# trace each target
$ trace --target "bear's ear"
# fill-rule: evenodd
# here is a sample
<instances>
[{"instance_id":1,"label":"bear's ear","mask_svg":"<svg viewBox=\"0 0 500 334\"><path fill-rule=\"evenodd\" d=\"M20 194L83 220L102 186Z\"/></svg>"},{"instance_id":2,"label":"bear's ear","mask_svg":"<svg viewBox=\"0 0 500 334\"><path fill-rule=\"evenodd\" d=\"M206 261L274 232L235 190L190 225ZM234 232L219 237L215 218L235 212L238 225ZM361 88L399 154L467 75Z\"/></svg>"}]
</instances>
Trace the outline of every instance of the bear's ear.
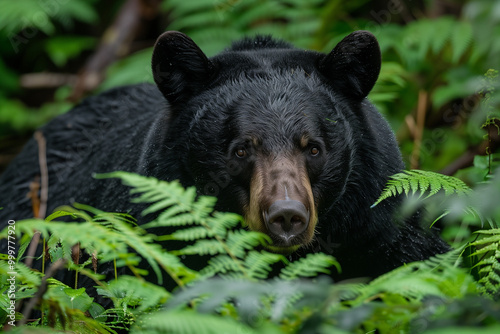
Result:
<instances>
[{"instance_id":1,"label":"bear's ear","mask_svg":"<svg viewBox=\"0 0 500 334\"><path fill-rule=\"evenodd\" d=\"M375 37L369 31L355 31L346 37L327 55L319 61L318 68L321 73L328 78L335 88L340 90L345 94L361 99L367 96L373 87L379 75L381 64L381 57L379 45Z\"/></svg>"},{"instance_id":2,"label":"bear's ear","mask_svg":"<svg viewBox=\"0 0 500 334\"><path fill-rule=\"evenodd\" d=\"M176 31L169 31L162 34L157 40L155 44L152 59L152 70L154 79L159 89L170 103L174 103L199 91L208 81L211 75L212 65L206 56L191 38L184 34Z\"/></svg>"}]
</instances>

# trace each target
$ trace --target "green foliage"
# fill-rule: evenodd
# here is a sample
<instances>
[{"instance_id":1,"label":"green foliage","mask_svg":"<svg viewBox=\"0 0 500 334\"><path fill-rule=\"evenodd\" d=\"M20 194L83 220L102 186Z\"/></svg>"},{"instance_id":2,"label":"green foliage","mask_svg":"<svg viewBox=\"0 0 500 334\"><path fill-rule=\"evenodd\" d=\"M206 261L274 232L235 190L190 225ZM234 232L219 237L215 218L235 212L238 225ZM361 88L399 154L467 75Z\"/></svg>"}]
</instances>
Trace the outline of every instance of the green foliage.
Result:
<instances>
[{"instance_id":1,"label":"green foliage","mask_svg":"<svg viewBox=\"0 0 500 334\"><path fill-rule=\"evenodd\" d=\"M43 314L37 327L72 330L80 333L93 332L106 333L115 330L129 330L134 333L219 333L223 331L244 330L251 333L331 333L363 333L374 330L381 333L414 332L416 328L434 330L456 326L485 326L485 333L499 323L500 305L490 300L497 298L500 289L499 260L499 229L481 230L477 234L482 236L468 245L468 251L461 253L464 248L423 261L408 264L367 283L360 280L333 284L326 275L332 269L341 270L333 257L321 253L313 254L291 263L279 255L254 249L269 241L263 235L240 228L241 218L233 214L214 211L215 198L197 195L194 188L183 189L177 182L167 182L123 172L116 172L98 177L117 177L131 187L135 202L147 204L143 214L160 213L150 223L138 227L128 215L104 212L82 205L61 208L44 221L30 220L16 222L16 236L25 244L35 229L47 239L51 261L65 260L70 270L89 277L96 282L99 300L109 300L112 305L105 308L92 298L84 287L72 288L52 278L47 279L48 287L40 303ZM432 192L435 199L448 188L449 198L460 199L460 204L473 205L482 215L498 219L500 211L483 200L484 208L470 200L473 193L466 187L433 174L414 172L405 174L401 186L395 186L395 192ZM45 275L31 270L16 258L17 300L33 298ZM6 320L9 299L7 295L9 268L5 258L0 261L0 320ZM137 264L143 257L158 278L167 273L177 290L145 281L147 272ZM115 266L119 276L106 278L93 273L94 261ZM75 244L89 255L87 262L73 263L72 252ZM496 177L477 191L491 198L490 191L498 191ZM270 278L272 265L283 262L283 268ZM193 255L202 266L195 270L188 266ZM169 234L155 235L145 231L159 228ZM208 260L202 259L204 254L212 254ZM65 217L75 222L60 222ZM2 231L0 237L5 238L8 232ZM133 276L124 273L125 266ZM177 248L169 246L180 241ZM466 317L473 312L474 318Z\"/></svg>"},{"instance_id":2,"label":"green foliage","mask_svg":"<svg viewBox=\"0 0 500 334\"><path fill-rule=\"evenodd\" d=\"M261 327L257 330L249 326L242 324L231 318L223 318L219 316L206 314L202 314L189 310L180 310L171 312L159 312L145 319L144 318L145 328L135 328L130 333L161 333L184 334L200 333L201 334L236 333L242 332L252 334L258 334L263 333L268 334L281 333L276 327L264 326L268 328Z\"/></svg>"},{"instance_id":3,"label":"green foliage","mask_svg":"<svg viewBox=\"0 0 500 334\"><path fill-rule=\"evenodd\" d=\"M444 191L445 195L448 196L454 194L460 196L464 196L470 193L471 189L462 181L456 178L429 171L415 170L411 170L409 171L404 171L391 176L385 188L373 206L375 206L387 198L403 194L408 195L414 195L418 192L420 193L419 198L428 192L427 198L437 194L440 191Z\"/></svg>"},{"instance_id":4,"label":"green foliage","mask_svg":"<svg viewBox=\"0 0 500 334\"><path fill-rule=\"evenodd\" d=\"M333 282L318 276L340 268L331 256L316 253L291 264L283 257L260 249L269 241L266 236L240 228L241 218L233 214L213 212L214 199L197 195L194 189L183 190L179 185L121 173L106 176L119 177L133 188L137 202L147 206L144 214L159 215L147 225L137 226L132 218L122 214L107 213L84 206L63 207L47 221L31 220L15 223L23 251L36 228L46 238L50 261L64 260L71 275L77 277L74 288L49 277L47 290L38 304L42 315L33 326L16 328L12 332L48 332L65 331L101 333L127 329L137 333L220 333L224 332L275 333L399 333L414 332L439 333L496 333L500 331L499 278L499 242L498 235L500 178L492 176L500 161L498 153L488 150L487 155L474 157L474 165L458 174L474 191L455 179L416 170L396 175L376 203L396 194L418 195L432 218L442 218L443 235L462 251L459 257L456 252L399 268L371 282ZM397 133L405 159L415 147L410 114L418 108L420 93L425 93L426 122L424 126L419 168L438 170L450 164L469 147L491 139L498 130L500 85L495 73L500 47L498 16L498 1L467 0L460 3L462 16L427 18L431 2L418 7L409 2L404 13L417 18L409 21L391 13L386 22L379 22L370 1L315 0L311 1L170 0L162 3L169 30L179 29L191 36L209 56L215 54L242 36L263 33L287 40L299 47L329 52L341 38L356 29L369 29L376 35L381 45L383 61L380 77L369 97L390 121ZM76 1L0 0L0 51L0 131L2 135L34 128L71 108L69 87L62 87L43 101L31 101L38 95L20 89L21 74L48 71L76 73L86 60L85 53L96 46L95 27L109 25L118 7L110 10L97 1ZM129 83L152 81L149 48L123 58L110 67L101 90ZM16 298L27 303L40 288L45 273L27 268L20 257L16 259ZM0 324L7 320L9 266L5 256L0 261ZM116 277L106 277L94 273L95 262L115 267ZM98 287L97 298L78 283L82 275L91 278ZM79 263L72 262L76 244L85 255ZM273 279L268 278L276 264L284 267ZM193 259L204 262L198 267L192 267ZM112 305L105 308L99 304L103 299Z\"/></svg>"},{"instance_id":5,"label":"green foliage","mask_svg":"<svg viewBox=\"0 0 500 334\"><path fill-rule=\"evenodd\" d=\"M341 273L341 268L334 258L325 254L319 253L317 254L309 254L305 257L289 265L283 269L279 276L281 279L288 280L293 280L299 277L315 277L319 273L324 273L328 275L329 271L326 267L336 266L337 271Z\"/></svg>"},{"instance_id":6,"label":"green foliage","mask_svg":"<svg viewBox=\"0 0 500 334\"><path fill-rule=\"evenodd\" d=\"M18 33L24 29L29 28L35 28L49 35L54 34L56 30L53 20L68 27L73 24L73 20L78 20L86 22L92 22L96 20L97 15L91 3L96 1L81 0L65 1L48 1L28 0L18 1L0 0L0 6L2 9L0 16L0 30L12 37L12 35ZM24 19L19 20L20 16Z\"/></svg>"},{"instance_id":7,"label":"green foliage","mask_svg":"<svg viewBox=\"0 0 500 334\"><path fill-rule=\"evenodd\" d=\"M130 193L139 195L132 200L137 203L153 203L143 213L144 215L156 212L161 212L156 219L141 227L145 229L156 228L167 229L180 226L186 226L170 235L159 237L164 240L179 240L193 243L170 253L178 255L211 255L208 265L199 272L204 279L215 276L237 278L243 278L251 280L265 279L272 269L272 265L280 261L287 262L283 256L263 251L254 250L255 247L270 243L269 237L262 233L237 229L241 222L240 216L230 213L214 212L215 198L207 196L197 196L195 187L185 189L177 182L166 182L133 174L122 172L98 175L100 178L119 177L125 185L134 187ZM329 272L327 268L338 264L333 257L322 254L315 254L290 265L281 273L284 279L295 279L302 276L312 276L320 272Z\"/></svg>"},{"instance_id":8,"label":"green foliage","mask_svg":"<svg viewBox=\"0 0 500 334\"><path fill-rule=\"evenodd\" d=\"M51 99L39 107L34 108L31 93L27 93L28 99L20 99L21 75L27 73L47 71L49 67L56 67L61 69L71 60L81 55L82 51L94 48L96 44L96 38L92 36L66 35L66 32L75 29L76 22L95 23L98 18L98 14L95 5L98 1L92 0L53 1L27 0L18 1L0 0L0 49L2 53L0 60L0 75L3 79L0 83L0 138L6 134L19 133L34 129L45 123L49 120L69 110L73 104L65 100L69 94L68 87L64 86L59 87L54 94L50 94Z\"/></svg>"},{"instance_id":9,"label":"green foliage","mask_svg":"<svg viewBox=\"0 0 500 334\"><path fill-rule=\"evenodd\" d=\"M46 42L45 49L48 55L54 64L59 67L63 67L71 59L77 56L85 50L92 49L96 46L96 39L91 37L79 36L61 36L59 37L55 37L50 39Z\"/></svg>"},{"instance_id":10,"label":"green foliage","mask_svg":"<svg viewBox=\"0 0 500 334\"><path fill-rule=\"evenodd\" d=\"M32 236L33 231L38 231L43 235L49 237L47 243L53 247L49 253L53 262L61 258L71 261L71 249L73 245L78 244L91 256L98 254L100 260L106 262L116 260L119 266L125 266L134 272L141 271L137 268L140 258L129 252L128 247L135 250L141 256L148 261L157 276L159 281L163 282L160 267L176 270L171 273L174 277L181 276L190 276L189 271L180 262L177 257L164 253L151 235L146 235L145 231L136 226L127 215L106 213L78 204L74 207L88 210L96 215L92 218L87 212L69 207L63 207L47 218L47 222L41 223L39 219L26 220L21 224L16 224L16 232ZM66 216L82 219L84 222L57 222L51 220ZM82 269L89 263L85 262L73 268Z\"/></svg>"},{"instance_id":11,"label":"green foliage","mask_svg":"<svg viewBox=\"0 0 500 334\"><path fill-rule=\"evenodd\" d=\"M69 92L66 86L55 92L55 101L44 105L38 109L28 107L18 100L4 98L0 91L0 132L4 132L4 128L8 126L12 129L21 132L27 128L33 129L55 117L68 111L73 105L73 104L65 100Z\"/></svg>"},{"instance_id":12,"label":"green foliage","mask_svg":"<svg viewBox=\"0 0 500 334\"><path fill-rule=\"evenodd\" d=\"M469 147L477 145L485 133L478 130L475 118L468 115L476 113L475 106L469 103L471 98L482 89L482 73L497 66L497 56L500 44L493 36L499 32L496 1L466 0L457 5L463 15L434 17L431 2L421 6L411 3L391 8L392 4L379 3L374 6L367 0L344 1L332 0L298 1L232 0L201 0L185 1L162 1L161 22L166 22L166 26L154 31L156 35L163 29L183 31L193 38L208 55L213 55L227 47L234 40L259 33L268 34L290 41L299 47L329 52L340 39L355 29L368 29L376 35L381 45L383 63L379 79L369 97L384 114L397 132L405 160L408 161L414 146L409 115L417 109L419 92L425 92L428 97L422 151L418 168L429 170L440 170L456 159ZM97 45L96 31L101 32L112 23L122 3L116 1L106 7L97 1L46 1L28 0L18 1L2 0L2 12L0 16L0 48L2 55L0 62L0 107L0 133L6 134L21 133L37 127L53 117L69 109L72 104L56 97L49 91L37 89L26 91L21 90L20 79L22 74L45 71L76 74L88 59L89 51ZM107 70L107 77L97 91L126 84L153 81L150 66L152 38L147 43L139 42L147 48L122 57ZM498 89L492 100L493 109L498 110ZM44 96L42 101L31 98L40 94Z\"/></svg>"},{"instance_id":13,"label":"green foliage","mask_svg":"<svg viewBox=\"0 0 500 334\"><path fill-rule=\"evenodd\" d=\"M130 84L147 82L154 83L151 67L151 57L153 49L148 47L147 49L139 51L123 59L118 61L109 67L107 71L107 76L103 83L99 86L99 91L104 91L114 87L122 86L124 84Z\"/></svg>"},{"instance_id":14,"label":"green foliage","mask_svg":"<svg viewBox=\"0 0 500 334\"><path fill-rule=\"evenodd\" d=\"M257 251L254 247L268 242L268 238L262 234L234 228L241 223L241 218L235 214L214 212L215 198L203 196L197 197L194 188L184 189L176 182L169 183L128 173L118 172L98 177L120 177L124 183L135 187L130 191L138 196L133 200L138 203L150 203L149 207L144 210L144 214L162 211L156 219L140 227L127 214L107 213L79 204L74 207L61 207L44 221L32 219L16 223L16 235L27 243L36 230L47 239L48 253L52 262L63 260L67 262L70 269L93 279L100 287L96 290L100 296L111 299L114 307L105 310L90 299L83 288L74 290L53 279L44 298L54 306L53 302L57 301L57 308L44 310L50 314L54 312L59 315L59 325L64 327L75 315L73 309L89 313L108 328L129 329L139 316L149 313L170 298L170 293L160 286L145 282L143 277L149 273L139 266L140 258L146 259L161 284L164 271L176 285L182 288L189 284L215 276L231 279L238 278L253 281L267 278L275 262L286 261L284 257L261 250ZM339 264L330 256L316 254L291 265L283 274L289 280L322 272L329 272L327 268ZM19 261L16 268L19 273L19 298L32 298L41 280ZM96 261L100 263L112 263L120 274L115 280L105 281L105 277L91 273ZM201 270L195 271L187 267L183 262L185 255L201 256L205 254L215 254ZM158 239L195 242L177 250L161 248ZM172 229L173 233L161 236L146 233L145 229L183 227L178 230ZM88 255L88 260L78 263L73 262L75 244ZM1 261L0 268L4 273L8 272L7 261ZM135 277L121 274L125 266ZM69 218L74 221L59 222L55 220ZM8 301L4 293L4 311ZM0 236L7 238L7 229ZM46 326L55 324L42 322ZM70 297L73 304L67 304ZM90 318L88 326L93 326ZM5 279L2 283L7 287Z\"/></svg>"},{"instance_id":15,"label":"green foliage","mask_svg":"<svg viewBox=\"0 0 500 334\"><path fill-rule=\"evenodd\" d=\"M377 201L375 205L389 197L404 194L409 195L410 193L420 192L419 199L428 192L426 199L433 196L433 201L437 200L441 214L438 219L451 213L452 219L461 220L464 227L476 220L480 221L481 228L485 220L494 228L487 230L479 230L475 232L476 238L466 243L464 255L468 267L481 287L478 291L498 298L500 291L500 229L495 228L500 218L500 212L497 208L492 210L491 205L498 206L490 202L492 193L498 194L500 178L498 172L495 178L491 178L492 182L481 187L474 192L459 179L430 172L418 171L408 171L392 176L383 192ZM445 198L444 200L438 195L439 191ZM435 206L430 210L436 210Z\"/></svg>"},{"instance_id":16,"label":"green foliage","mask_svg":"<svg viewBox=\"0 0 500 334\"><path fill-rule=\"evenodd\" d=\"M321 8L327 2L323 0L305 1L275 1L253 0L246 1L236 0L210 0L182 1L177 0L164 2L164 8L171 11L172 23L168 29L184 31L209 55L213 55L229 45L233 41L246 35L263 34L270 34L288 40L294 40L297 45L305 47L310 47L313 35L321 27Z\"/></svg>"},{"instance_id":17,"label":"green foliage","mask_svg":"<svg viewBox=\"0 0 500 334\"><path fill-rule=\"evenodd\" d=\"M468 245L475 251L469 256L474 257L480 257L480 260L475 264L479 278L478 282L482 285L482 292L500 298L500 229L494 229L477 231L476 233L482 237Z\"/></svg>"}]
</instances>

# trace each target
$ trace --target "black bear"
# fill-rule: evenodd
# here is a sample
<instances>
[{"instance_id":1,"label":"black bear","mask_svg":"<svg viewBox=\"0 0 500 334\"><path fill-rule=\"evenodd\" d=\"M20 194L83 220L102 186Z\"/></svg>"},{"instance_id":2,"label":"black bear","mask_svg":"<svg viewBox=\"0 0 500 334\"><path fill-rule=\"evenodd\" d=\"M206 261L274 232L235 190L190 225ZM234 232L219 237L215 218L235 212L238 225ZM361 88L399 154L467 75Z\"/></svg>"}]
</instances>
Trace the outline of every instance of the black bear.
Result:
<instances>
[{"instance_id":1,"label":"black bear","mask_svg":"<svg viewBox=\"0 0 500 334\"><path fill-rule=\"evenodd\" d=\"M374 277L403 264L448 251L448 247L440 238L419 225L417 215L402 222L395 218L400 199L389 199L371 209L389 177L404 168L396 141L390 127L366 97L377 80L381 64L380 50L375 37L367 31L356 31L345 38L328 54L296 49L287 43L262 36L237 42L229 49L209 59L189 37L179 32L166 32L157 40L152 59L152 68L156 85L144 84L120 88L87 99L68 113L57 118L41 129L46 139L46 156L49 173L48 214L58 206L75 201L113 212L129 212L138 218L140 211L129 202L128 191L115 180L95 180L92 173L123 170L167 180L179 179L184 186L196 186L200 193L218 197L218 209L243 214L250 229L267 233L273 241L271 250L299 258L308 252L322 251L335 256L342 266L342 278L361 276ZM32 217L32 205L27 195L30 182L40 173L37 144L33 139L0 178L0 212L1 228L10 220Z\"/></svg>"}]
</instances>

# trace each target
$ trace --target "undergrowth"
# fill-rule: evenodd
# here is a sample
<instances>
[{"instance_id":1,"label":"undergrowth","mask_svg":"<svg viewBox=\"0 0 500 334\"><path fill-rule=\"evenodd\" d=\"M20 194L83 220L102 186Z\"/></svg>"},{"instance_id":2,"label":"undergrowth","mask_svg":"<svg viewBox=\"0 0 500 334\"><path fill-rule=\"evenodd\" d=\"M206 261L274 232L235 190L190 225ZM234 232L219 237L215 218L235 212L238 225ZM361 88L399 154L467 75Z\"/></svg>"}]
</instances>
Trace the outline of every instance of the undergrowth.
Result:
<instances>
[{"instance_id":1,"label":"undergrowth","mask_svg":"<svg viewBox=\"0 0 500 334\"><path fill-rule=\"evenodd\" d=\"M6 254L0 261L0 319L6 330L10 321L13 333L44 332L113 333L117 331L129 331L133 333L353 333L447 333L460 326L463 333L495 333L500 330L500 230L496 224L500 217L500 211L492 202L500 187L499 176L473 190L453 178L445 178L423 171L411 171L393 177L382 197L404 194L439 203L441 212L437 214L445 226L459 220L477 223L469 238L451 252L398 268L370 282L360 280L333 282L328 274L341 268L332 256L320 253L313 254L291 263L283 256L267 252L262 246L270 241L266 235L241 228L242 219L238 215L214 211L215 198L197 195L194 188L183 189L178 182L166 182L120 171L98 177L118 177L131 188L135 202L146 204L145 215L158 213L150 223L138 227L133 218L125 214L103 212L80 204L62 207L44 221L33 219L16 222L15 235L20 244L15 262L16 321L12 322L9 292L12 267ZM53 264L33 270L23 263L29 241L38 231L47 245L45 259ZM23 314L31 304L39 311L26 325ZM113 268L105 275L95 274L104 268ZM4 229L0 238L8 238L10 230ZM70 270L53 271L57 264ZM70 287L60 281L73 282ZM283 269L276 273L276 264Z\"/></svg>"}]
</instances>

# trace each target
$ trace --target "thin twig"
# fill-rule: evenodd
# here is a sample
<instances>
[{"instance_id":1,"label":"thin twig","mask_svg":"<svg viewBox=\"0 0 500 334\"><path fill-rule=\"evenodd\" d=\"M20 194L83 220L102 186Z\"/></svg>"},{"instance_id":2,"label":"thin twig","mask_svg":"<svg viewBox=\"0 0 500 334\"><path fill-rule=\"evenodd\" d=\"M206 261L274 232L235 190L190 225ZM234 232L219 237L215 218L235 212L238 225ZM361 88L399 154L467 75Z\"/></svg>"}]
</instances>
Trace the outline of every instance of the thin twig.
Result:
<instances>
[{"instance_id":1,"label":"thin twig","mask_svg":"<svg viewBox=\"0 0 500 334\"><path fill-rule=\"evenodd\" d=\"M424 90L420 90L419 92L417 109L416 122L416 127L414 133L414 145L410 161L411 165L411 169L418 169L419 165L421 146L423 136L423 132L425 124L425 120L427 107L427 99L428 93Z\"/></svg>"},{"instance_id":2,"label":"thin twig","mask_svg":"<svg viewBox=\"0 0 500 334\"><path fill-rule=\"evenodd\" d=\"M60 73L52 73L44 72L42 73L29 73L21 75L19 81L22 88L29 89L39 89L54 88L58 88L65 85L72 85L76 84L77 79L77 75L72 74Z\"/></svg>"},{"instance_id":3,"label":"thin twig","mask_svg":"<svg viewBox=\"0 0 500 334\"><path fill-rule=\"evenodd\" d=\"M79 75L71 96L69 100L77 101L87 93L95 89L102 81L108 67L119 58L129 54L134 40L137 36L146 22L153 20L160 12L160 7L161 1L157 0L127 0L121 7L114 20L111 26L107 28L102 37L99 45L94 54L90 57Z\"/></svg>"},{"instance_id":4,"label":"thin twig","mask_svg":"<svg viewBox=\"0 0 500 334\"><path fill-rule=\"evenodd\" d=\"M48 196L48 186L49 182L48 177L48 171L46 155L46 141L41 131L35 131L34 137L38 144L38 157L41 177L40 194L39 201L36 192L32 192L31 197L33 203L37 203L34 206L34 217L43 219L46 215ZM37 230L33 236L28 249L25 264L31 269L40 238L40 234Z\"/></svg>"},{"instance_id":5,"label":"thin twig","mask_svg":"<svg viewBox=\"0 0 500 334\"><path fill-rule=\"evenodd\" d=\"M41 131L36 131L34 136L38 143L39 153L39 161L41 177L40 203L40 208L37 217L42 219L45 218L46 213L47 209L48 195L49 180L48 175L48 170L46 154L46 141Z\"/></svg>"}]
</instances>

